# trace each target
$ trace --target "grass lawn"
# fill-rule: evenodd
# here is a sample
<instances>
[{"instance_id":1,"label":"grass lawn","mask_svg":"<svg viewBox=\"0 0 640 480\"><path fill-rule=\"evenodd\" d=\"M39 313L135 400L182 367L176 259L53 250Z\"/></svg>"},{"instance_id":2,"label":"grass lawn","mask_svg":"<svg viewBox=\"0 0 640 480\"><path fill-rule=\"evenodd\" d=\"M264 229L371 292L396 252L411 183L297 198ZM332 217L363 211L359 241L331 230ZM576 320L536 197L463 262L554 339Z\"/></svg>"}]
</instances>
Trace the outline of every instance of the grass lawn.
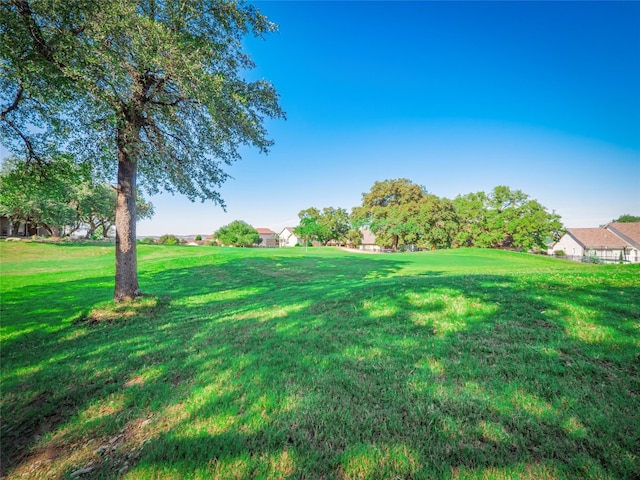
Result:
<instances>
[{"instance_id":1,"label":"grass lawn","mask_svg":"<svg viewBox=\"0 0 640 480\"><path fill-rule=\"evenodd\" d=\"M331 249L225 249L210 247L139 246L140 283L147 296L131 304L112 306L114 247L0 242L1 294L1 478L243 479L252 478L368 479L387 478L591 478L640 478L640 266L586 265L516 253L467 249L418 253L366 255Z\"/></svg>"}]
</instances>

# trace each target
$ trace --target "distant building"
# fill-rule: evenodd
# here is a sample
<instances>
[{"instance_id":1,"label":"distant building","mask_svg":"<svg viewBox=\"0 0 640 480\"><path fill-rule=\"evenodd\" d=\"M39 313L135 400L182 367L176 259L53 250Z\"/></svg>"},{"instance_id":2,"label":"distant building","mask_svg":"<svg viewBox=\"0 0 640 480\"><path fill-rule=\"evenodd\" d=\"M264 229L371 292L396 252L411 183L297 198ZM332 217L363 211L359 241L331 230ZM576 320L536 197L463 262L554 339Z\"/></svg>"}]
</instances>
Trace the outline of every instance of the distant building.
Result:
<instances>
[{"instance_id":1,"label":"distant building","mask_svg":"<svg viewBox=\"0 0 640 480\"><path fill-rule=\"evenodd\" d=\"M602 228L570 228L560 240L551 246L548 253L553 256L561 253L573 260L580 261L585 258L594 258L604 262L615 262L622 261L632 263L640 263L640 221L631 223L611 223Z\"/></svg>"},{"instance_id":2,"label":"distant building","mask_svg":"<svg viewBox=\"0 0 640 480\"><path fill-rule=\"evenodd\" d=\"M293 247L297 245L302 245L303 240L294 233L294 227L286 227L280 232L279 236L279 247Z\"/></svg>"},{"instance_id":3,"label":"distant building","mask_svg":"<svg viewBox=\"0 0 640 480\"><path fill-rule=\"evenodd\" d=\"M362 239L360 244L358 248L362 250L379 252L383 248L376 244L376 235L367 228L361 228L360 230Z\"/></svg>"},{"instance_id":4,"label":"distant building","mask_svg":"<svg viewBox=\"0 0 640 480\"><path fill-rule=\"evenodd\" d=\"M268 228L256 228L259 235L262 240L259 246L264 247L274 247L278 246L277 239L277 234L272 230Z\"/></svg>"},{"instance_id":5,"label":"distant building","mask_svg":"<svg viewBox=\"0 0 640 480\"><path fill-rule=\"evenodd\" d=\"M36 235L45 235L46 231L40 227L33 227L30 223L16 222L12 222L8 217L0 216L0 237L15 236L24 237Z\"/></svg>"}]
</instances>

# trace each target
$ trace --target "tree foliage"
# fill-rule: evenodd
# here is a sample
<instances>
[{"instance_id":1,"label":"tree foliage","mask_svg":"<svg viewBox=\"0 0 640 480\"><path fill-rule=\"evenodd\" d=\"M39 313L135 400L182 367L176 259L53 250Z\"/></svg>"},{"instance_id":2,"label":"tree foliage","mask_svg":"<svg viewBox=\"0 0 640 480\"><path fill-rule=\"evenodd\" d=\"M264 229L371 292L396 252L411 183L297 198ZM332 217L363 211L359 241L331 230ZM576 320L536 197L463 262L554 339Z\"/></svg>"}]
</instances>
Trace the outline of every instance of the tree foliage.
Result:
<instances>
[{"instance_id":1,"label":"tree foliage","mask_svg":"<svg viewBox=\"0 0 640 480\"><path fill-rule=\"evenodd\" d=\"M304 243L307 247L310 241L311 242L327 234L326 233L323 228L318 222L318 218L316 217L305 215L300 218L300 222L298 226L294 228L294 233L299 237L304 238Z\"/></svg>"},{"instance_id":2,"label":"tree foliage","mask_svg":"<svg viewBox=\"0 0 640 480\"><path fill-rule=\"evenodd\" d=\"M246 144L266 153L270 144L263 120L283 117L275 88L265 80L247 81L242 76L255 65L243 50L242 39L249 32L259 37L277 28L254 7L241 1L205 0L102 0L98 2L87 0L10 0L0 3L0 68L0 140L14 151L24 152L31 158L44 158L49 148L74 152L77 159L95 162L103 171L117 176L116 288L113 296L117 300L139 296L135 234L137 186L138 180L150 194L162 189L183 194L192 199L208 199L225 206L217 190L228 176L222 168L240 158L239 148Z\"/></svg>"},{"instance_id":3,"label":"tree foliage","mask_svg":"<svg viewBox=\"0 0 640 480\"><path fill-rule=\"evenodd\" d=\"M111 185L104 183L92 183L94 182L80 185L77 190L77 195L76 206L79 224L87 228L86 238L91 238L99 231L103 238L107 237L115 224L115 217L117 196L115 190ZM144 199L139 191L136 200L136 218L138 221L143 219L150 218L154 215L154 207L152 203Z\"/></svg>"},{"instance_id":4,"label":"tree foliage","mask_svg":"<svg viewBox=\"0 0 640 480\"><path fill-rule=\"evenodd\" d=\"M629 214L624 214L611 222L613 223L631 223L640 222L640 216L637 216Z\"/></svg>"},{"instance_id":5,"label":"tree foliage","mask_svg":"<svg viewBox=\"0 0 640 480\"><path fill-rule=\"evenodd\" d=\"M326 207L321 210L312 207L299 212L300 225L295 232L298 235L307 237L318 241L325 245L332 241L342 244L347 243L347 234L350 228L349 212L342 208Z\"/></svg>"},{"instance_id":6,"label":"tree foliage","mask_svg":"<svg viewBox=\"0 0 640 480\"><path fill-rule=\"evenodd\" d=\"M421 186L416 184L405 178L375 182L369 193L363 194L362 205L353 209L351 217L356 226L367 226L376 236L376 243L381 246L396 249L399 244L415 242L419 232L419 227L417 223L417 215L420 209L420 205L426 196L426 190Z\"/></svg>"},{"instance_id":7,"label":"tree foliage","mask_svg":"<svg viewBox=\"0 0 640 480\"><path fill-rule=\"evenodd\" d=\"M180 241L175 235L171 234L163 234L163 235L159 237L157 243L163 245L179 245Z\"/></svg>"},{"instance_id":8,"label":"tree foliage","mask_svg":"<svg viewBox=\"0 0 640 480\"><path fill-rule=\"evenodd\" d=\"M78 185L90 182L90 175L88 169L74 163L69 156L60 155L47 162L28 162L12 157L4 161L0 175L0 214L9 218L11 222L30 224L35 227L42 227L52 236L63 236L65 226L74 225L74 229L78 227L76 210L74 206Z\"/></svg>"},{"instance_id":9,"label":"tree foliage","mask_svg":"<svg viewBox=\"0 0 640 480\"><path fill-rule=\"evenodd\" d=\"M489 194L479 192L457 197L454 202L461 224L461 228L456 238L456 242L460 245L494 248L505 247L520 248L526 250L536 248L545 249L547 240L559 240L562 233L563 227L559 216L553 213L549 213L538 201L532 199L520 190L512 190L505 186L498 186Z\"/></svg>"},{"instance_id":10,"label":"tree foliage","mask_svg":"<svg viewBox=\"0 0 640 480\"><path fill-rule=\"evenodd\" d=\"M214 233L214 237L220 244L230 246L243 247L247 247L261 243L262 239L256 229L242 220L236 220L222 227Z\"/></svg>"},{"instance_id":11,"label":"tree foliage","mask_svg":"<svg viewBox=\"0 0 640 480\"><path fill-rule=\"evenodd\" d=\"M12 222L29 224L33 227L43 227L50 235L59 236L68 235L84 227L87 231L86 235L89 239L100 228L103 238L107 236L115 221L116 193L112 187L95 179L90 164L78 164L68 155L59 155L47 161L26 161L11 157L4 161L0 173L0 214L9 218ZM137 203L137 219L150 218L154 213L153 205L138 194Z\"/></svg>"},{"instance_id":12,"label":"tree foliage","mask_svg":"<svg viewBox=\"0 0 640 480\"><path fill-rule=\"evenodd\" d=\"M362 205L353 209L350 221L357 227L368 227L376 236L376 243L382 247L397 249L401 245L409 245L427 249L457 246L472 246L494 248L544 249L546 242L559 239L564 230L558 215L549 212L538 202L519 190L513 190L505 186L498 186L488 194L481 192L471 193L451 200L427 193L426 189L406 179L377 181L369 193L363 194ZM350 243L357 244L357 235L352 234Z\"/></svg>"},{"instance_id":13,"label":"tree foliage","mask_svg":"<svg viewBox=\"0 0 640 480\"><path fill-rule=\"evenodd\" d=\"M440 198L435 195L427 194L420 204L420 209L417 214L418 236L415 242L418 247L429 249L450 248L453 244L454 240L459 228L459 222L458 215L452 201L445 198Z\"/></svg>"}]
</instances>

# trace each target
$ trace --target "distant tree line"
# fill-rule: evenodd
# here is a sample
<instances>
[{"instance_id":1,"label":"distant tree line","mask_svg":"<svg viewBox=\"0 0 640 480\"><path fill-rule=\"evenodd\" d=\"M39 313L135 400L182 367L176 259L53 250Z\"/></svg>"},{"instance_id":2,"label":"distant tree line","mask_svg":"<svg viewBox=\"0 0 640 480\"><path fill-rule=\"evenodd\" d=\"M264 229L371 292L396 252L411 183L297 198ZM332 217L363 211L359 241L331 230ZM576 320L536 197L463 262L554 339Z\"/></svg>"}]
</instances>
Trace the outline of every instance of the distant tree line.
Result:
<instances>
[{"instance_id":1,"label":"distant tree line","mask_svg":"<svg viewBox=\"0 0 640 480\"><path fill-rule=\"evenodd\" d=\"M116 200L116 191L112 186L97 179L89 163L76 163L70 155L60 154L46 161L26 161L11 157L4 160L0 169L0 215L7 217L13 226L12 230L16 232L20 224L27 224L31 227L45 230L48 235L59 237L68 236L83 228L86 238L107 237L115 222ZM137 220L149 218L154 214L153 205L138 194L137 199Z\"/></svg>"},{"instance_id":2,"label":"distant tree line","mask_svg":"<svg viewBox=\"0 0 640 480\"><path fill-rule=\"evenodd\" d=\"M369 229L376 237L376 244L381 247L396 250L403 245L423 249L462 247L509 248L527 250L546 249L547 242L558 240L565 230L558 215L550 212L536 200L519 190L512 190L506 186L497 186L490 193L480 192L461 195L452 200L429 193L424 187L404 178L376 182L368 193L363 194L362 204L348 214L344 209L329 207L322 210L312 207L299 212L300 224L295 233L325 245L330 243L358 245L362 238L362 229Z\"/></svg>"},{"instance_id":3,"label":"distant tree line","mask_svg":"<svg viewBox=\"0 0 640 480\"><path fill-rule=\"evenodd\" d=\"M545 251L548 243L559 240L565 230L558 215L550 212L536 200L519 190L512 190L506 186L497 186L490 193L478 192L458 196L452 200L429 193L424 187L404 178L375 182L369 192L363 194L361 205L352 209L351 214L343 208L326 207L321 209L310 207L299 212L299 224L293 231L306 245L316 242L322 245L360 245L363 239L363 231L368 230L375 235L375 243L385 249L397 250L403 247L422 249L433 249L465 247L503 248ZM219 244L248 247L259 244L261 239L256 229L242 221L238 220L221 228L213 234Z\"/></svg>"}]
</instances>

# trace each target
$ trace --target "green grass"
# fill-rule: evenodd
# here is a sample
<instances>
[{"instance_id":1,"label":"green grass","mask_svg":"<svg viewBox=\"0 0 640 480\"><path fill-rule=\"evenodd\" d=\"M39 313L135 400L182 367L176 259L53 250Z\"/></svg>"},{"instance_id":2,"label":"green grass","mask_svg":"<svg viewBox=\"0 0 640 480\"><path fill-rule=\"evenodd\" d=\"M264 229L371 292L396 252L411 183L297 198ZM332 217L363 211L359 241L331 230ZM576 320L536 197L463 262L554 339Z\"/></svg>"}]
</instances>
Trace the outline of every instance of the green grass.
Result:
<instances>
[{"instance_id":1,"label":"green grass","mask_svg":"<svg viewBox=\"0 0 640 480\"><path fill-rule=\"evenodd\" d=\"M640 266L593 266L509 252L461 250L406 254L365 255L330 249L224 249L209 247L139 246L140 282L147 296L132 304L112 305L113 247L0 242L1 294L1 476L12 478L213 478L531 478L639 478L640 472Z\"/></svg>"}]
</instances>

